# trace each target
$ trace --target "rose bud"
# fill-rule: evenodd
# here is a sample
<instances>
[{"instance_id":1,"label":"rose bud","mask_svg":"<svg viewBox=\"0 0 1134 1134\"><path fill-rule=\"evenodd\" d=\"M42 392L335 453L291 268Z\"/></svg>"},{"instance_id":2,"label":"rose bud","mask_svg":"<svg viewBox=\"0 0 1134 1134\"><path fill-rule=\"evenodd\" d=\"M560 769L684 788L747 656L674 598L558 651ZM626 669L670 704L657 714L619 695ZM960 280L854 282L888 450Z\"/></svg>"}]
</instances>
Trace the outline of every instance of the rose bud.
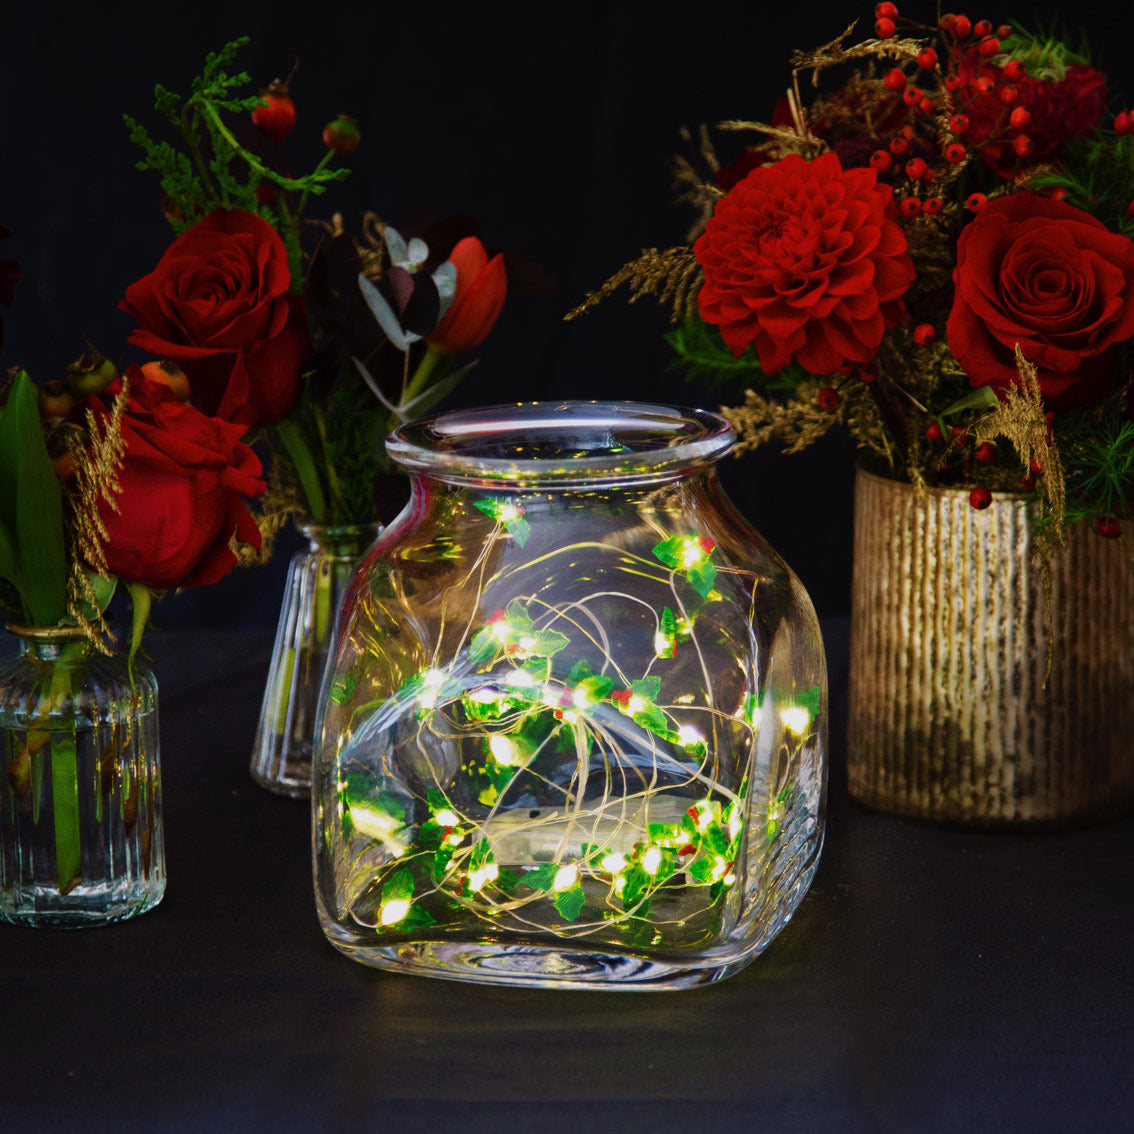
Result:
<instances>
[{"instance_id":1,"label":"rose bud","mask_svg":"<svg viewBox=\"0 0 1134 1134\"><path fill-rule=\"evenodd\" d=\"M187 403L190 399L190 388L188 379L183 371L174 362L167 360L158 360L146 363L141 366L142 374L152 383L166 387L179 401Z\"/></svg>"},{"instance_id":2,"label":"rose bud","mask_svg":"<svg viewBox=\"0 0 1134 1134\"><path fill-rule=\"evenodd\" d=\"M326 125L323 131L322 136L325 145L331 150L338 154L349 154L359 147L361 136L356 119L347 115L340 115Z\"/></svg>"},{"instance_id":3,"label":"rose bud","mask_svg":"<svg viewBox=\"0 0 1134 1134\"><path fill-rule=\"evenodd\" d=\"M86 352L68 366L65 381L66 387L75 399L79 400L101 392L119 378L119 371L115 365L96 351L91 350Z\"/></svg>"},{"instance_id":4,"label":"rose bud","mask_svg":"<svg viewBox=\"0 0 1134 1134\"><path fill-rule=\"evenodd\" d=\"M476 237L466 237L457 243L449 257L457 272L456 292L449 308L426 339L435 349L447 354L457 354L473 349L481 343L492 329L502 309L507 289L507 277L502 255L498 254L489 259L481 241Z\"/></svg>"},{"instance_id":5,"label":"rose bud","mask_svg":"<svg viewBox=\"0 0 1134 1134\"><path fill-rule=\"evenodd\" d=\"M44 383L38 394L38 407L41 418L67 418L76 402L75 398L66 387L62 380L54 379Z\"/></svg>"}]
</instances>

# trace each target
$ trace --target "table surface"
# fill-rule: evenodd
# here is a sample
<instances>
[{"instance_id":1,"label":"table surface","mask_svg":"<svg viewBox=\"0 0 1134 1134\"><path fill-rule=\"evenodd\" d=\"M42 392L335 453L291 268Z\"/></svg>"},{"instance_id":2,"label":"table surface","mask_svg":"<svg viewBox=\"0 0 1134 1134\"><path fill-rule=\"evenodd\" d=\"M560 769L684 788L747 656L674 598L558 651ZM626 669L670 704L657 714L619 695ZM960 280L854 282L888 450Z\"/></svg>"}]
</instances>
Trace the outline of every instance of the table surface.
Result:
<instances>
[{"instance_id":1,"label":"table surface","mask_svg":"<svg viewBox=\"0 0 1134 1134\"><path fill-rule=\"evenodd\" d=\"M4 999L0 1130L265 1130L361 1128L392 1132L565 1131L1134 1131L1134 818L1058 834L991 834L942 829L866 812L844 790L847 620L824 622L831 668L832 772L826 844L814 884L790 924L748 969L721 984L690 991L644 994L499 989L384 973L352 963L327 944L317 923L310 880L308 808L258 789L246 770L270 647L270 635L187 632L152 635L149 643L159 681L168 889L161 905L130 923L80 932L0 927Z\"/></svg>"}]
</instances>

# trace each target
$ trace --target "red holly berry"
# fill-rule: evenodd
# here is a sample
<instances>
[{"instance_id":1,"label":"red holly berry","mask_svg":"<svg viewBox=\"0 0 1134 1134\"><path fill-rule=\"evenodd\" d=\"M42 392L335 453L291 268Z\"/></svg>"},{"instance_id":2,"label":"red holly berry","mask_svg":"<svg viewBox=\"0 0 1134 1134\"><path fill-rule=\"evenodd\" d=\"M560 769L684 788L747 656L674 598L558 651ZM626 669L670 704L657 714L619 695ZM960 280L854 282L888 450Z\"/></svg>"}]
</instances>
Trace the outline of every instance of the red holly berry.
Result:
<instances>
[{"instance_id":1,"label":"red holly berry","mask_svg":"<svg viewBox=\"0 0 1134 1134\"><path fill-rule=\"evenodd\" d=\"M921 49L917 56L917 62L919 67L924 70L929 70L935 67L938 61L938 56L936 51L930 47Z\"/></svg>"},{"instance_id":2,"label":"red holly berry","mask_svg":"<svg viewBox=\"0 0 1134 1134\"><path fill-rule=\"evenodd\" d=\"M955 14L950 12L943 15L940 20L939 25L943 31L954 31L958 18Z\"/></svg>"},{"instance_id":3,"label":"red holly berry","mask_svg":"<svg viewBox=\"0 0 1134 1134\"><path fill-rule=\"evenodd\" d=\"M1014 84L1006 84L999 89L999 97L1002 103L1006 105L1010 105L1018 101L1019 97L1019 90Z\"/></svg>"},{"instance_id":4,"label":"red holly berry","mask_svg":"<svg viewBox=\"0 0 1134 1134\"><path fill-rule=\"evenodd\" d=\"M933 105L928 96L923 96L917 108L923 115L929 115L933 113Z\"/></svg>"},{"instance_id":5,"label":"red holly berry","mask_svg":"<svg viewBox=\"0 0 1134 1134\"><path fill-rule=\"evenodd\" d=\"M925 160L919 157L911 158L906 164L905 172L908 177L914 180L919 180L925 176L928 171L928 165Z\"/></svg>"},{"instance_id":6,"label":"red holly berry","mask_svg":"<svg viewBox=\"0 0 1134 1134\"><path fill-rule=\"evenodd\" d=\"M995 88L995 83L993 79L987 76L982 76L973 83L973 88L982 94L990 94Z\"/></svg>"},{"instance_id":7,"label":"red holly berry","mask_svg":"<svg viewBox=\"0 0 1134 1134\"><path fill-rule=\"evenodd\" d=\"M1015 59L1010 59L1005 64L1003 68L1003 72L1006 79L1010 82L1017 83L1023 80L1027 76L1026 68L1023 63ZM1004 38L1002 34L1000 38Z\"/></svg>"},{"instance_id":8,"label":"red holly berry","mask_svg":"<svg viewBox=\"0 0 1134 1134\"><path fill-rule=\"evenodd\" d=\"M828 387L819 390L817 396L817 402L820 408L826 411L833 411L838 405L840 400L838 392L832 388Z\"/></svg>"},{"instance_id":9,"label":"red holly berry","mask_svg":"<svg viewBox=\"0 0 1134 1134\"><path fill-rule=\"evenodd\" d=\"M975 214L980 212L987 204L987 197L984 193L974 192L966 199L965 205L967 209Z\"/></svg>"},{"instance_id":10,"label":"red holly berry","mask_svg":"<svg viewBox=\"0 0 1134 1134\"><path fill-rule=\"evenodd\" d=\"M990 463L995 459L996 451L995 445L990 442L986 441L979 444L975 449L973 454L976 460L983 463Z\"/></svg>"},{"instance_id":11,"label":"red holly berry","mask_svg":"<svg viewBox=\"0 0 1134 1134\"><path fill-rule=\"evenodd\" d=\"M918 324L912 332L912 336L917 346L925 346L933 342L936 338L936 331L933 325L928 323Z\"/></svg>"},{"instance_id":12,"label":"red holly berry","mask_svg":"<svg viewBox=\"0 0 1134 1134\"><path fill-rule=\"evenodd\" d=\"M943 433L941 427L938 422L934 421L926 429L925 434L928 440L932 442L940 442L943 438Z\"/></svg>"},{"instance_id":13,"label":"red holly berry","mask_svg":"<svg viewBox=\"0 0 1134 1134\"><path fill-rule=\"evenodd\" d=\"M944 84L947 90L952 91L958 90L961 84L958 76L954 74L950 74L945 77Z\"/></svg>"},{"instance_id":14,"label":"red holly berry","mask_svg":"<svg viewBox=\"0 0 1134 1134\"><path fill-rule=\"evenodd\" d=\"M969 495L969 505L975 509L980 510L988 508L992 501L992 495L990 490L984 486L978 486L971 491Z\"/></svg>"},{"instance_id":15,"label":"red holly berry","mask_svg":"<svg viewBox=\"0 0 1134 1134\"><path fill-rule=\"evenodd\" d=\"M932 216L940 213L943 207L942 199L938 197L930 197L923 201L922 206L922 210L923 214Z\"/></svg>"},{"instance_id":16,"label":"red holly berry","mask_svg":"<svg viewBox=\"0 0 1134 1134\"><path fill-rule=\"evenodd\" d=\"M261 104L252 111L251 118L254 125L265 133L276 143L281 143L294 127L297 119L296 107L288 92L287 82L276 79L260 93Z\"/></svg>"},{"instance_id":17,"label":"red holly berry","mask_svg":"<svg viewBox=\"0 0 1134 1134\"><path fill-rule=\"evenodd\" d=\"M710 537L702 535L697 537L698 545L703 554L708 555L712 552L716 545L716 541Z\"/></svg>"},{"instance_id":18,"label":"red holly berry","mask_svg":"<svg viewBox=\"0 0 1134 1134\"><path fill-rule=\"evenodd\" d=\"M1116 133L1121 136L1130 133L1134 125L1131 114L1125 110L1118 113L1114 120L1113 127Z\"/></svg>"},{"instance_id":19,"label":"red holly berry","mask_svg":"<svg viewBox=\"0 0 1134 1134\"><path fill-rule=\"evenodd\" d=\"M963 144L955 142L949 144L944 151L944 155L947 161L952 164L957 164L963 161L967 155L967 150Z\"/></svg>"},{"instance_id":20,"label":"red holly berry","mask_svg":"<svg viewBox=\"0 0 1134 1134\"><path fill-rule=\"evenodd\" d=\"M921 203L916 197L906 197L901 202L899 206L899 210L902 216L908 219L913 219L920 215L921 211Z\"/></svg>"},{"instance_id":21,"label":"red holly berry","mask_svg":"<svg viewBox=\"0 0 1134 1134\"><path fill-rule=\"evenodd\" d=\"M918 87L914 85L908 85L903 92L903 99L906 105L911 107L919 104L924 95L922 90Z\"/></svg>"},{"instance_id":22,"label":"red holly berry","mask_svg":"<svg viewBox=\"0 0 1134 1134\"><path fill-rule=\"evenodd\" d=\"M906 138L902 136L896 136L890 142L889 147L892 154L897 155L904 155L908 150L909 144Z\"/></svg>"},{"instance_id":23,"label":"red holly berry","mask_svg":"<svg viewBox=\"0 0 1134 1134\"><path fill-rule=\"evenodd\" d=\"M1019 129L1028 125L1031 120L1031 113L1026 107L1018 106L1012 110L1009 121L1011 127Z\"/></svg>"},{"instance_id":24,"label":"red holly berry","mask_svg":"<svg viewBox=\"0 0 1134 1134\"><path fill-rule=\"evenodd\" d=\"M972 24L968 17L962 15L958 15L953 26L953 32L957 39L962 40L968 38L972 30Z\"/></svg>"},{"instance_id":25,"label":"red holly berry","mask_svg":"<svg viewBox=\"0 0 1134 1134\"><path fill-rule=\"evenodd\" d=\"M869 165L880 173L885 173L889 171L893 164L893 158L890 152L883 150L876 150L869 160Z\"/></svg>"},{"instance_id":26,"label":"red holly berry","mask_svg":"<svg viewBox=\"0 0 1134 1134\"><path fill-rule=\"evenodd\" d=\"M953 446L957 448L963 448L969 443L969 436L966 430L962 427L958 426L950 427L950 434Z\"/></svg>"},{"instance_id":27,"label":"red holly berry","mask_svg":"<svg viewBox=\"0 0 1134 1134\"><path fill-rule=\"evenodd\" d=\"M990 20L984 19L980 19L974 26L973 31L979 37L983 38L988 36L992 33L993 27Z\"/></svg>"},{"instance_id":28,"label":"red holly berry","mask_svg":"<svg viewBox=\"0 0 1134 1134\"><path fill-rule=\"evenodd\" d=\"M349 154L359 147L361 136L356 120L348 115L340 115L324 128L322 136L324 143L328 148L339 154Z\"/></svg>"},{"instance_id":29,"label":"red holly berry","mask_svg":"<svg viewBox=\"0 0 1134 1134\"><path fill-rule=\"evenodd\" d=\"M1035 143L1029 136L1022 134L1016 136L1013 140L1013 149L1017 156L1023 158L1031 154L1035 148Z\"/></svg>"},{"instance_id":30,"label":"red holly berry","mask_svg":"<svg viewBox=\"0 0 1134 1134\"><path fill-rule=\"evenodd\" d=\"M978 51L981 56L985 58L990 58L998 54L1001 46L999 40L994 36L989 36L981 41L978 47Z\"/></svg>"},{"instance_id":31,"label":"red holly berry","mask_svg":"<svg viewBox=\"0 0 1134 1134\"><path fill-rule=\"evenodd\" d=\"M962 135L969 129L970 123L969 117L964 114L959 113L951 116L949 123L950 129L954 135Z\"/></svg>"},{"instance_id":32,"label":"red holly berry","mask_svg":"<svg viewBox=\"0 0 1134 1134\"><path fill-rule=\"evenodd\" d=\"M1033 455L1030 461L1030 465L1031 471L1034 475L1039 476L1043 475L1043 469L1042 464L1038 461L1037 457Z\"/></svg>"},{"instance_id":33,"label":"red holly berry","mask_svg":"<svg viewBox=\"0 0 1134 1134\"><path fill-rule=\"evenodd\" d=\"M1121 525L1119 519L1113 516L1107 517L1097 517L1093 522L1093 527L1097 534L1103 538L1110 539L1118 539L1121 535Z\"/></svg>"},{"instance_id":34,"label":"red holly berry","mask_svg":"<svg viewBox=\"0 0 1134 1134\"><path fill-rule=\"evenodd\" d=\"M897 68L893 68L886 73L883 80L886 87L895 92L903 91L907 83L907 78L903 71Z\"/></svg>"},{"instance_id":35,"label":"red holly berry","mask_svg":"<svg viewBox=\"0 0 1134 1134\"><path fill-rule=\"evenodd\" d=\"M1020 486L1023 491L1030 491L1034 489L1036 482L1036 478L1029 474L1021 477Z\"/></svg>"},{"instance_id":36,"label":"red holly berry","mask_svg":"<svg viewBox=\"0 0 1134 1134\"><path fill-rule=\"evenodd\" d=\"M897 6L889 0L884 0L876 5L875 12L876 18L883 18L896 19L899 14Z\"/></svg>"},{"instance_id":37,"label":"red holly berry","mask_svg":"<svg viewBox=\"0 0 1134 1134\"><path fill-rule=\"evenodd\" d=\"M875 31L877 36L882 39L889 38L895 34L896 26L893 19L888 17L882 17L875 22Z\"/></svg>"},{"instance_id":38,"label":"red holly berry","mask_svg":"<svg viewBox=\"0 0 1134 1134\"><path fill-rule=\"evenodd\" d=\"M867 384L875 382L877 378L877 371L873 366L867 365L860 367L859 374L862 381Z\"/></svg>"},{"instance_id":39,"label":"red holly berry","mask_svg":"<svg viewBox=\"0 0 1134 1134\"><path fill-rule=\"evenodd\" d=\"M1013 29L1008 25L1000 25L997 30L997 36L1002 40L1006 40L1011 38L1013 34Z\"/></svg>"}]
</instances>

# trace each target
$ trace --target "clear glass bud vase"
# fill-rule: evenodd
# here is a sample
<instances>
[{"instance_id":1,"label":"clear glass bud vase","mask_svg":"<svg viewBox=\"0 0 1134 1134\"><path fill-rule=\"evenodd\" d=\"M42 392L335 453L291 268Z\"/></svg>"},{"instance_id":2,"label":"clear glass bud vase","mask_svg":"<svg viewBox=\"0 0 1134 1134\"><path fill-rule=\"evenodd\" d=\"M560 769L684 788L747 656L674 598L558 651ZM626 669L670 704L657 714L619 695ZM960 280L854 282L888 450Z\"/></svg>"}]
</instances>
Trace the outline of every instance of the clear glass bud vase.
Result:
<instances>
[{"instance_id":1,"label":"clear glass bud vase","mask_svg":"<svg viewBox=\"0 0 1134 1134\"><path fill-rule=\"evenodd\" d=\"M315 881L319 918L332 945L363 964L435 977L515 985L650 989L685 987L718 980L746 966L783 927L808 889L821 849L826 785L826 669L821 637L810 601L792 572L725 499L713 465L734 443L731 426L715 414L625 403L573 403L503 407L445 415L396 430L387 450L412 475L412 501L366 557L346 594L322 695L313 773Z\"/></svg>"},{"instance_id":2,"label":"clear glass bud vase","mask_svg":"<svg viewBox=\"0 0 1134 1134\"><path fill-rule=\"evenodd\" d=\"M0 737L5 759L5 774L0 782L0 920L29 926L84 927L128 919L158 904L165 890L165 877L156 681L145 663L135 658L131 669L123 655L104 656L77 630L8 627L21 643L19 655L0 664Z\"/></svg>"},{"instance_id":3,"label":"clear glass bud vase","mask_svg":"<svg viewBox=\"0 0 1134 1134\"><path fill-rule=\"evenodd\" d=\"M335 617L346 584L359 559L380 532L380 524L331 526L304 520L295 525L308 541L308 547L292 556L249 769L255 781L270 791L295 798L309 798L311 782L311 759L317 700Z\"/></svg>"}]
</instances>

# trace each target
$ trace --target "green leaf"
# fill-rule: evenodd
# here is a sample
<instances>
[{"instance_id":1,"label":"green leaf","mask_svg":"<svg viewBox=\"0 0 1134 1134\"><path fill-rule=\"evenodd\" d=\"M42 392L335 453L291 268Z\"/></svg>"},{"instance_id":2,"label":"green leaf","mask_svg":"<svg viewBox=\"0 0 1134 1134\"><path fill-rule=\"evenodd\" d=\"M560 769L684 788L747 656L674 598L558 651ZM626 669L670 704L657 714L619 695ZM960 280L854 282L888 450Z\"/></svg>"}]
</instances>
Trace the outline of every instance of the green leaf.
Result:
<instances>
[{"instance_id":1,"label":"green leaf","mask_svg":"<svg viewBox=\"0 0 1134 1134\"><path fill-rule=\"evenodd\" d=\"M23 587L23 578L19 563L18 553L12 538L4 522L0 518L0 578L6 579L22 593Z\"/></svg>"},{"instance_id":2,"label":"green leaf","mask_svg":"<svg viewBox=\"0 0 1134 1134\"><path fill-rule=\"evenodd\" d=\"M578 918L585 905L585 896L581 882L576 884L558 893L554 901L555 908L566 921L573 921Z\"/></svg>"},{"instance_id":3,"label":"green leaf","mask_svg":"<svg viewBox=\"0 0 1134 1134\"><path fill-rule=\"evenodd\" d=\"M440 846L444 828L432 818L421 824L416 842L422 849L431 850L437 850Z\"/></svg>"},{"instance_id":4,"label":"green leaf","mask_svg":"<svg viewBox=\"0 0 1134 1134\"><path fill-rule=\"evenodd\" d=\"M511 896L515 891L522 880L519 875L509 870L501 868L494 883L495 887L505 894Z\"/></svg>"},{"instance_id":5,"label":"green leaf","mask_svg":"<svg viewBox=\"0 0 1134 1134\"><path fill-rule=\"evenodd\" d=\"M429 912L419 905L413 905L403 919L396 924L396 928L400 930L413 930L426 928L435 924L436 920Z\"/></svg>"},{"instance_id":6,"label":"green leaf","mask_svg":"<svg viewBox=\"0 0 1134 1134\"><path fill-rule=\"evenodd\" d=\"M593 675L582 680L578 686L590 700L597 702L608 698L613 689L613 681L610 677L603 675Z\"/></svg>"},{"instance_id":7,"label":"green leaf","mask_svg":"<svg viewBox=\"0 0 1134 1134\"><path fill-rule=\"evenodd\" d=\"M515 540L518 546L522 548L526 545L531 533L531 526L529 522L521 516L505 523L505 528Z\"/></svg>"},{"instance_id":8,"label":"green leaf","mask_svg":"<svg viewBox=\"0 0 1134 1134\"><path fill-rule=\"evenodd\" d=\"M527 608L519 598L511 600L506 609L506 614L510 625L517 634L531 632L534 624Z\"/></svg>"},{"instance_id":9,"label":"green leaf","mask_svg":"<svg viewBox=\"0 0 1134 1134\"><path fill-rule=\"evenodd\" d=\"M631 681L630 688L632 693L648 701L656 701L661 692L661 679L657 676L651 676Z\"/></svg>"},{"instance_id":10,"label":"green leaf","mask_svg":"<svg viewBox=\"0 0 1134 1134\"><path fill-rule=\"evenodd\" d=\"M497 651L498 641L492 629L488 628L482 628L473 635L469 645L469 659L475 664L491 658Z\"/></svg>"},{"instance_id":11,"label":"green leaf","mask_svg":"<svg viewBox=\"0 0 1134 1134\"><path fill-rule=\"evenodd\" d=\"M804 693L796 696L796 703L807 710L812 720L816 718L819 712L821 696L821 692L819 684L815 684Z\"/></svg>"},{"instance_id":12,"label":"green leaf","mask_svg":"<svg viewBox=\"0 0 1134 1134\"><path fill-rule=\"evenodd\" d=\"M589 662L584 659L580 659L573 665L568 674L567 680L567 684L574 685L593 674L593 669Z\"/></svg>"},{"instance_id":13,"label":"green leaf","mask_svg":"<svg viewBox=\"0 0 1134 1134\"><path fill-rule=\"evenodd\" d=\"M633 863L628 867L623 876L625 880L621 896L623 908L628 910L636 906L650 883L651 877L639 863Z\"/></svg>"},{"instance_id":14,"label":"green leaf","mask_svg":"<svg viewBox=\"0 0 1134 1134\"><path fill-rule=\"evenodd\" d=\"M714 867L714 862L710 858L704 857L699 857L691 864L687 868L689 875L698 883L704 885L710 882Z\"/></svg>"},{"instance_id":15,"label":"green leaf","mask_svg":"<svg viewBox=\"0 0 1134 1134\"><path fill-rule=\"evenodd\" d=\"M394 873L384 881L381 892L381 903L396 900L403 900L408 899L413 895L414 885L412 874L408 867L404 867Z\"/></svg>"},{"instance_id":16,"label":"green leaf","mask_svg":"<svg viewBox=\"0 0 1134 1134\"><path fill-rule=\"evenodd\" d=\"M652 550L655 557L666 566L672 569L676 569L682 564L682 554L686 540L684 536L674 536L655 545Z\"/></svg>"},{"instance_id":17,"label":"green leaf","mask_svg":"<svg viewBox=\"0 0 1134 1134\"><path fill-rule=\"evenodd\" d=\"M128 657L132 660L140 647L142 638L149 615L152 601L152 591L144 584L132 582L127 582L126 586L130 595L132 606L132 621Z\"/></svg>"},{"instance_id":18,"label":"green leaf","mask_svg":"<svg viewBox=\"0 0 1134 1134\"><path fill-rule=\"evenodd\" d=\"M535 640L535 646L531 649L532 653L542 657L550 657L569 645L570 640L564 635L556 631L547 630L536 632L533 636Z\"/></svg>"},{"instance_id":19,"label":"green leaf","mask_svg":"<svg viewBox=\"0 0 1134 1134\"><path fill-rule=\"evenodd\" d=\"M649 731L664 737L668 732L668 719L663 710L652 704L633 716L634 721Z\"/></svg>"},{"instance_id":20,"label":"green leaf","mask_svg":"<svg viewBox=\"0 0 1134 1134\"><path fill-rule=\"evenodd\" d=\"M435 813L440 810L445 809L451 809L450 804L444 793L435 788L429 788L427 792L427 802L431 812Z\"/></svg>"},{"instance_id":21,"label":"green leaf","mask_svg":"<svg viewBox=\"0 0 1134 1134\"><path fill-rule=\"evenodd\" d=\"M65 617L67 569L61 486L53 471L46 448L34 385L24 370L17 375L0 418L0 518L9 536L9 557L13 549L18 557L20 580L10 579L18 589L32 621L37 626L55 626Z\"/></svg>"},{"instance_id":22,"label":"green leaf","mask_svg":"<svg viewBox=\"0 0 1134 1134\"><path fill-rule=\"evenodd\" d=\"M707 599L713 588L718 572L714 565L707 560L702 563L694 566L687 571L687 578L694 589L703 599Z\"/></svg>"},{"instance_id":23,"label":"green leaf","mask_svg":"<svg viewBox=\"0 0 1134 1134\"><path fill-rule=\"evenodd\" d=\"M942 410L940 416L944 417L963 410L991 408L999 404L993 386L985 385L974 389Z\"/></svg>"},{"instance_id":24,"label":"green leaf","mask_svg":"<svg viewBox=\"0 0 1134 1134\"><path fill-rule=\"evenodd\" d=\"M521 880L531 888L543 891L551 890L560 867L554 863L544 863L533 869L525 872Z\"/></svg>"},{"instance_id":25,"label":"green leaf","mask_svg":"<svg viewBox=\"0 0 1134 1134\"><path fill-rule=\"evenodd\" d=\"M84 568L84 572L91 590L95 598L98 613L104 612L109 605L117 589L118 579L114 576L105 576L90 568Z\"/></svg>"},{"instance_id":26,"label":"green leaf","mask_svg":"<svg viewBox=\"0 0 1134 1134\"><path fill-rule=\"evenodd\" d=\"M482 837L474 846L470 855L469 870L475 870L489 862L493 861L493 856L490 844L486 838Z\"/></svg>"}]
</instances>

